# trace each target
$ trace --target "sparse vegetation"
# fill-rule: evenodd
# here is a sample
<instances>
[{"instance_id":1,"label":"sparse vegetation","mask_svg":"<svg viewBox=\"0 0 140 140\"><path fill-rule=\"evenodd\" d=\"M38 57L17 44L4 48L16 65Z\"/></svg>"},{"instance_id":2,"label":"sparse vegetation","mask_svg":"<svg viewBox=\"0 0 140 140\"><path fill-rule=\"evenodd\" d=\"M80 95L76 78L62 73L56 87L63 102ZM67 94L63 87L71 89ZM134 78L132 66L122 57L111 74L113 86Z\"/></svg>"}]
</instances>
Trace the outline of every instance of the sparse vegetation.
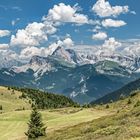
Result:
<instances>
[{"instance_id":1,"label":"sparse vegetation","mask_svg":"<svg viewBox=\"0 0 140 140\"><path fill-rule=\"evenodd\" d=\"M136 107L140 106L140 101L139 100L135 103L134 107Z\"/></svg>"}]
</instances>

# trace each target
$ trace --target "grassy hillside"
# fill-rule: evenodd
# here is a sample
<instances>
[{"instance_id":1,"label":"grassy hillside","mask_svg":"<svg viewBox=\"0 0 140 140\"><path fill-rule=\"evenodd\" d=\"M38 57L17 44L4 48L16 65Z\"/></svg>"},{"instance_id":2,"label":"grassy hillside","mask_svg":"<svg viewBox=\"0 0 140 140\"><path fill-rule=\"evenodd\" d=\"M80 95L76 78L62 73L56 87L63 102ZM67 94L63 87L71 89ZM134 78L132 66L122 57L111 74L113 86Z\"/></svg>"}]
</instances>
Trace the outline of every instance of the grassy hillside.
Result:
<instances>
[{"instance_id":1,"label":"grassy hillside","mask_svg":"<svg viewBox=\"0 0 140 140\"><path fill-rule=\"evenodd\" d=\"M31 112L30 107L31 109L31 104L29 103L31 99L26 94L26 98L21 97L23 93L25 94L26 93L24 88L24 92L18 91L14 89L14 94L12 89L9 90L7 87L0 87L0 105L2 105L3 109L2 111L1 109L0 120L0 140L9 140L7 139L14 140L25 140L27 139L25 135L24 134L27 130L27 124ZM73 126L77 124L90 121L106 115L110 114L110 111L99 110L91 108L87 109L79 108L68 107L66 108L50 109L40 110L41 114L42 114L44 123L47 127L47 133L51 133L55 130L59 130L59 129L68 127ZM37 94L39 93L34 92L33 93L27 93L31 95L30 96L35 94L36 93L37 97L41 97L41 96ZM58 99L57 103L58 101L59 103L59 97L58 95L56 99L54 100ZM24 105L25 110L22 110L22 109ZM40 94L43 95L42 91ZM61 97L63 97L64 96L59 96ZM55 97L57 96L52 96Z\"/></svg>"},{"instance_id":2,"label":"grassy hillside","mask_svg":"<svg viewBox=\"0 0 140 140\"><path fill-rule=\"evenodd\" d=\"M41 109L40 111L42 115L45 126L47 126L47 136L39 138L38 140L139 140L140 138L140 91L136 90L138 91L133 91L130 96L126 98L122 98L122 99L116 102L104 105L97 105L91 108L83 108L79 107L79 108L70 107L53 109L54 108L48 109ZM14 90L14 95L12 89L10 90L4 87L0 87L0 99L0 103L3 107L2 114L0 114L0 140L27 140L27 138L24 134L27 130L27 124L31 112L30 108L31 104L29 104L30 98L26 94L27 98L20 98L24 92ZM25 110L19 110L20 106L21 108L24 106ZM42 97L36 93L38 97Z\"/></svg>"},{"instance_id":3,"label":"grassy hillside","mask_svg":"<svg viewBox=\"0 0 140 140\"><path fill-rule=\"evenodd\" d=\"M70 107L74 106L78 106L78 104L74 102L69 98L66 97L62 95L55 94L44 92L39 90L24 88L6 87L4 87L0 86L0 106L2 106L2 110L0 110L0 112L11 111L15 111L31 109L32 105L34 105L34 104L40 109L55 108Z\"/></svg>"},{"instance_id":4,"label":"grassy hillside","mask_svg":"<svg viewBox=\"0 0 140 140\"><path fill-rule=\"evenodd\" d=\"M79 124L72 127L69 127L65 128L49 133L47 138L41 139L42 140L52 140L50 139L57 140L139 140L140 138L140 91L136 91L138 92L135 92L129 97L120 101L105 105L99 105L95 107L98 111L99 110L109 111L113 113L109 116L107 116L101 117L97 119L92 119L94 120L85 123L85 122Z\"/></svg>"},{"instance_id":5,"label":"grassy hillside","mask_svg":"<svg viewBox=\"0 0 140 140\"><path fill-rule=\"evenodd\" d=\"M104 110L99 111L92 109L83 109L83 110L79 108L65 108L61 109L55 109L40 111L43 117L43 120L45 124L47 127L47 133L52 133L57 130L64 128L65 128L76 125L81 123L90 121L94 119L96 119L100 117L105 116L109 114L109 112L103 111ZM25 111L16 111L0 114L0 140L9 140L7 139L14 140L27 140L27 139L24 134L27 130L27 123L29 119L30 113L29 109ZM54 139L49 139L52 140ZM44 139L46 139L45 137Z\"/></svg>"},{"instance_id":6,"label":"grassy hillside","mask_svg":"<svg viewBox=\"0 0 140 140\"><path fill-rule=\"evenodd\" d=\"M31 107L30 103L29 105L29 100L27 99L22 99L19 97L23 94L21 92L11 89L6 88L8 87L1 87L0 85L0 105L2 105L2 110L0 110L0 112L14 111L17 110L30 109Z\"/></svg>"}]
</instances>

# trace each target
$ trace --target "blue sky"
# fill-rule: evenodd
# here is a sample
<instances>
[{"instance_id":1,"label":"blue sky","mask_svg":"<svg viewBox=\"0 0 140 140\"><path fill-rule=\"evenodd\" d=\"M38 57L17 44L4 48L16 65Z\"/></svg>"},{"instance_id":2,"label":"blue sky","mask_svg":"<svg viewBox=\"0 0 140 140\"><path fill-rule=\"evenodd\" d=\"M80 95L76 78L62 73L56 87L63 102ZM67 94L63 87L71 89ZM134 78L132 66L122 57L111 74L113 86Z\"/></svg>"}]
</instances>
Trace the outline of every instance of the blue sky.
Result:
<instances>
[{"instance_id":1,"label":"blue sky","mask_svg":"<svg viewBox=\"0 0 140 140\"><path fill-rule=\"evenodd\" d=\"M107 0L63 0L36 0L38 1L32 0L0 0L0 30L3 31L7 30L10 33L6 35L0 35L0 44L8 44L8 50L10 47L12 51L19 50L19 52L26 48L35 47L39 48L43 46L47 47L51 44L59 40L63 40L66 38L70 38L72 42L70 40L66 40L70 43L74 42L72 43L75 45L81 44L86 45L91 45L102 44L107 39L112 37L117 40L138 39L140 38L140 27L139 29L140 21L140 7L139 9L140 1L138 0ZM38 35L34 38L37 38L38 42L31 44L34 40L30 40L33 38L29 38L29 42L21 44L25 40L19 40L21 36L17 34L18 30L26 30L27 25L34 23L41 23L45 24L45 29L43 30L42 34L44 35L44 39L40 39ZM53 17L54 12L54 5L56 5L58 11L63 8L65 8L68 6L75 12L72 18L67 18L67 12L62 12L60 16L61 16L59 20L57 20ZM45 30L49 30L45 23L46 21L48 24L48 19L42 20L43 16L51 18L49 21L52 26L57 29L53 33L49 33ZM105 8L112 8L108 12L109 14L105 13L104 9L100 9L99 6L105 6ZM50 8L53 12L49 13ZM44 32L47 33L45 37ZM60 3L64 5L60 6ZM118 5L120 7L114 7ZM12 35L14 39L12 41ZM39 36L42 37L42 35ZM0 32L1 33L5 32ZM1 48L5 47L0 47Z\"/></svg>"}]
</instances>

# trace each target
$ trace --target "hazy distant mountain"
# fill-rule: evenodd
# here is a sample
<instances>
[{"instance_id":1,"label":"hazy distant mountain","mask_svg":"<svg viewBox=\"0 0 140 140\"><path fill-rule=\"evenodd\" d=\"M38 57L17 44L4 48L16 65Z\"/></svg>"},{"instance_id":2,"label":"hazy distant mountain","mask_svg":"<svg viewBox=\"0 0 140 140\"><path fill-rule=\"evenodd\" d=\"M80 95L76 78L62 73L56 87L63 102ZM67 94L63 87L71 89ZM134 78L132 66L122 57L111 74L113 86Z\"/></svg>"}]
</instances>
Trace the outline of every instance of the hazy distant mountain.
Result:
<instances>
[{"instance_id":1,"label":"hazy distant mountain","mask_svg":"<svg viewBox=\"0 0 140 140\"><path fill-rule=\"evenodd\" d=\"M140 79L137 80L132 82L131 82L119 89L111 93L109 93L101 98L96 100L96 101L91 102L91 104L95 104L108 103L112 101L116 101L123 97L125 97L129 96L132 92L140 89Z\"/></svg>"}]
</instances>

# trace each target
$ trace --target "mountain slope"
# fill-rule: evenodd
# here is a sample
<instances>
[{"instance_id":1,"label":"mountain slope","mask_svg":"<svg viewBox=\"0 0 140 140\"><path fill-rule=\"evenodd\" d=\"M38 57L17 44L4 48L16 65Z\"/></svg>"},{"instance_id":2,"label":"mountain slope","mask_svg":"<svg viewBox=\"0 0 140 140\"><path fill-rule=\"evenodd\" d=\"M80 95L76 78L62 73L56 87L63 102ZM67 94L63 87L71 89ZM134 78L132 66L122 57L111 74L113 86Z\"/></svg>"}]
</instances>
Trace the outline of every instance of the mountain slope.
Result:
<instances>
[{"instance_id":1,"label":"mountain slope","mask_svg":"<svg viewBox=\"0 0 140 140\"><path fill-rule=\"evenodd\" d=\"M37 88L42 89L46 91L63 94L64 95L70 97L74 100L79 102L80 103L86 103L99 98L105 95L106 93L111 92L117 89L123 85L123 79L121 82L121 78L124 79L124 77L117 76L111 75L113 76L98 73L93 65L90 64L79 66L74 67L70 65L68 66L67 67L66 63L62 64L55 60L53 62L49 61L49 63L53 63L52 64L53 69L49 71L41 71L44 70L43 68L36 71L34 71L34 69L29 68L24 72L20 72L18 73L12 70L2 69L0 71L0 78L4 80L6 79L6 85L10 85L14 86ZM43 65L38 65L39 69ZM3 81L0 81L1 83L0 84L3 85Z\"/></svg>"},{"instance_id":2,"label":"mountain slope","mask_svg":"<svg viewBox=\"0 0 140 140\"><path fill-rule=\"evenodd\" d=\"M140 79L137 80L132 82L131 82L118 90L115 91L106 95L101 98L97 100L92 102L91 104L97 104L104 103L108 103L112 101L116 101L120 99L121 98L126 97L130 95L132 91L137 90L139 90L140 88Z\"/></svg>"}]
</instances>

